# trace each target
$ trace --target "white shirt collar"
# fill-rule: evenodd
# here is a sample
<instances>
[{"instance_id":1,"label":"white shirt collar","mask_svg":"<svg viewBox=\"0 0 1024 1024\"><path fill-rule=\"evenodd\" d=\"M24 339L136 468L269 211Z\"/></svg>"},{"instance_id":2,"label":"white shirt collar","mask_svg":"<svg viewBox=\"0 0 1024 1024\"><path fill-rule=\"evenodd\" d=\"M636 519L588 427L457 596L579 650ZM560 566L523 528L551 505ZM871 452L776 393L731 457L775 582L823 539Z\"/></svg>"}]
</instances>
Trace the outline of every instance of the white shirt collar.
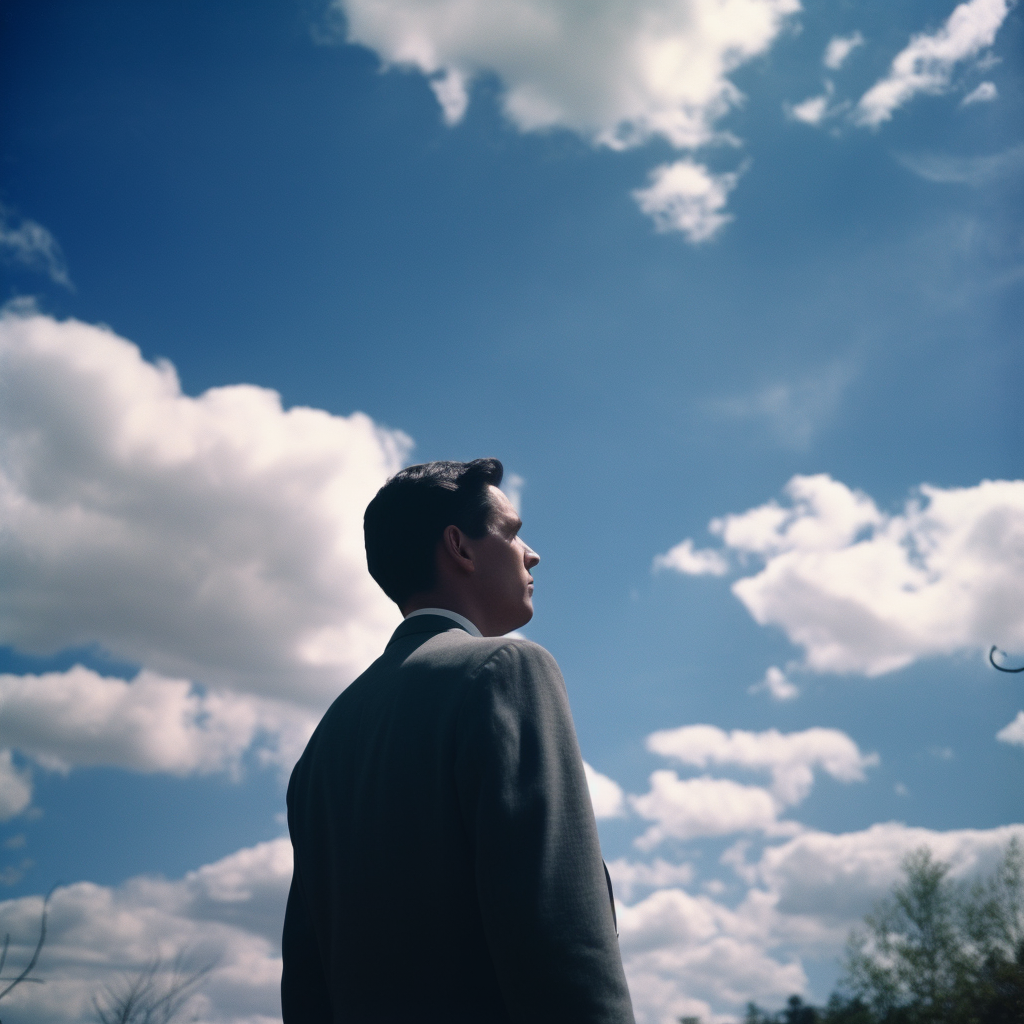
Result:
<instances>
[{"instance_id":1,"label":"white shirt collar","mask_svg":"<svg viewBox=\"0 0 1024 1024\"><path fill-rule=\"evenodd\" d=\"M470 620L464 616L451 610L439 608L422 608L409 613L405 618L407 619L415 616L424 615L437 615L449 618L462 627L474 637L482 637L483 635L476 625Z\"/></svg>"}]
</instances>

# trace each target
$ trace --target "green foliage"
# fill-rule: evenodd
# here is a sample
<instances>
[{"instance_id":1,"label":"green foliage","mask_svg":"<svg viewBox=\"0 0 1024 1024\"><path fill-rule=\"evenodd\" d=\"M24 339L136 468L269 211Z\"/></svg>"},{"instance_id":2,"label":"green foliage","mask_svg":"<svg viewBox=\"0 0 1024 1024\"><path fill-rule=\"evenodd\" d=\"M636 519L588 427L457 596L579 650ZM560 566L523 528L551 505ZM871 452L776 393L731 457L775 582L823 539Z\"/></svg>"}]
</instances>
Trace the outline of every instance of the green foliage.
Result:
<instances>
[{"instance_id":1,"label":"green foliage","mask_svg":"<svg viewBox=\"0 0 1024 1024\"><path fill-rule=\"evenodd\" d=\"M865 920L865 929L853 934L847 949L845 987L863 999L878 1021L894 1024L991 1024L1024 1021L1024 853L1015 839L992 876L969 887L955 885L948 877L949 868L924 849L911 854L904 863L904 878Z\"/></svg>"},{"instance_id":2,"label":"green foliage","mask_svg":"<svg viewBox=\"0 0 1024 1024\"><path fill-rule=\"evenodd\" d=\"M805 1005L797 995L790 998L786 1008L772 1014L748 1003L745 1024L1022 1024L1024 1020L1024 851L1014 838L992 876L965 887L949 879L949 865L934 859L929 849L921 849L908 856L903 865L904 878L865 920L864 927L850 934L841 987L849 994L835 993L823 1009Z\"/></svg>"}]
</instances>

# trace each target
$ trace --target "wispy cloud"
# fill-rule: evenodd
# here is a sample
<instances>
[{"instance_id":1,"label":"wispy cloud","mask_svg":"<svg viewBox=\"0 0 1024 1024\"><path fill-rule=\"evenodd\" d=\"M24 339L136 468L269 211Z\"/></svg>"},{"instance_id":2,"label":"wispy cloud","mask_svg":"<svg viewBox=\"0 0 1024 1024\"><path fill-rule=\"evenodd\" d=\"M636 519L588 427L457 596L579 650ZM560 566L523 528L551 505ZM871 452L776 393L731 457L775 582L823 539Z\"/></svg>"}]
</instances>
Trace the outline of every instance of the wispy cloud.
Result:
<instances>
[{"instance_id":1,"label":"wispy cloud","mask_svg":"<svg viewBox=\"0 0 1024 1024\"><path fill-rule=\"evenodd\" d=\"M0 203L0 256L9 263L18 264L32 270L46 274L56 283L68 289L73 290L61 248L51 232L36 222L27 218L18 220L10 209Z\"/></svg>"},{"instance_id":2,"label":"wispy cloud","mask_svg":"<svg viewBox=\"0 0 1024 1024\"><path fill-rule=\"evenodd\" d=\"M779 446L796 450L806 450L818 432L835 413L844 391L854 376L853 368L846 363L835 363L817 372L802 376L793 381L774 381L746 394L711 400L704 407L715 418L754 423L767 430Z\"/></svg>"},{"instance_id":3,"label":"wispy cloud","mask_svg":"<svg viewBox=\"0 0 1024 1024\"><path fill-rule=\"evenodd\" d=\"M1024 170L1024 142L1008 149L1001 153L983 156L961 157L944 154L901 154L896 157L902 166L929 181L942 184L963 184L975 187L980 187L1021 174Z\"/></svg>"},{"instance_id":4,"label":"wispy cloud","mask_svg":"<svg viewBox=\"0 0 1024 1024\"><path fill-rule=\"evenodd\" d=\"M998 97L998 90L994 83L990 81L984 81L962 99L960 106L968 106L978 103L995 101Z\"/></svg>"},{"instance_id":5,"label":"wispy cloud","mask_svg":"<svg viewBox=\"0 0 1024 1024\"><path fill-rule=\"evenodd\" d=\"M793 105L786 105L784 109L794 119L813 126L820 124L829 113L829 105L833 89L830 83L826 83L826 93L811 97Z\"/></svg>"},{"instance_id":6,"label":"wispy cloud","mask_svg":"<svg viewBox=\"0 0 1024 1024\"><path fill-rule=\"evenodd\" d=\"M776 666L769 666L761 682L749 687L748 692L752 694L760 692L767 692L774 699L780 701L795 699L799 694L799 688L791 682L783 671Z\"/></svg>"},{"instance_id":7,"label":"wispy cloud","mask_svg":"<svg viewBox=\"0 0 1024 1024\"><path fill-rule=\"evenodd\" d=\"M860 31L856 31L848 36L836 36L831 39L825 50L822 61L826 68L835 71L840 69L854 50L865 43L865 39Z\"/></svg>"},{"instance_id":8,"label":"wispy cloud","mask_svg":"<svg viewBox=\"0 0 1024 1024\"><path fill-rule=\"evenodd\" d=\"M1024 711L1019 711L1015 719L997 733L996 737L999 741L1024 747Z\"/></svg>"},{"instance_id":9,"label":"wispy cloud","mask_svg":"<svg viewBox=\"0 0 1024 1024\"><path fill-rule=\"evenodd\" d=\"M729 569L728 559L718 550L711 549L695 550L692 539L688 538L664 553L654 557L652 565L654 571L669 569L688 575L711 575L718 576L725 575Z\"/></svg>"},{"instance_id":10,"label":"wispy cloud","mask_svg":"<svg viewBox=\"0 0 1024 1024\"><path fill-rule=\"evenodd\" d=\"M994 42L997 33L1013 4L1013 0L971 0L958 5L941 28L933 33L922 33L912 37L908 46L894 58L888 75L876 82L860 99L854 113L855 123L874 128L891 119L894 112L919 94L940 94L949 87L953 72L958 64L974 57Z\"/></svg>"}]
</instances>

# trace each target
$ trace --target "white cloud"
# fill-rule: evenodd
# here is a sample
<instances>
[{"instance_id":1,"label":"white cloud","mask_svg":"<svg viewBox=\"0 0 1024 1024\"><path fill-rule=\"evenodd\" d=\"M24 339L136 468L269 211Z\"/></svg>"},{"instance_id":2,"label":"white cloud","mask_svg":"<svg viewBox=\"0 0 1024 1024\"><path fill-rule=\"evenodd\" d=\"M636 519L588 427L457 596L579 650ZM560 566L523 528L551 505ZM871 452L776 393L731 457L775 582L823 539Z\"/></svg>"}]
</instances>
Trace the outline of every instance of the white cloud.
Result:
<instances>
[{"instance_id":1,"label":"white cloud","mask_svg":"<svg viewBox=\"0 0 1024 1024\"><path fill-rule=\"evenodd\" d=\"M998 99L998 90L994 83L990 81L985 81L981 83L961 100L961 106L966 106L982 102L990 102Z\"/></svg>"},{"instance_id":2,"label":"white cloud","mask_svg":"<svg viewBox=\"0 0 1024 1024\"><path fill-rule=\"evenodd\" d=\"M53 235L43 226L29 219L21 219L19 224L14 225L12 212L0 203L0 258L46 274L56 283L73 290L61 249Z\"/></svg>"},{"instance_id":3,"label":"white cloud","mask_svg":"<svg viewBox=\"0 0 1024 1024\"><path fill-rule=\"evenodd\" d=\"M786 486L789 508L772 502L712 521L711 531L720 534L727 550L764 559L763 570L734 582L732 590L759 624L780 626L792 642L804 648L807 666L821 672L855 672L873 676L899 669L921 658L986 647L995 643L1006 649L1024 649L1024 481L984 481L973 487L944 489L923 484L901 514L883 514L871 499L824 474L794 477Z\"/></svg>"},{"instance_id":4,"label":"white cloud","mask_svg":"<svg viewBox=\"0 0 1024 1024\"><path fill-rule=\"evenodd\" d=\"M32 781L30 772L24 769L19 769L13 762L11 750L0 750L0 821L15 817L28 807L32 794Z\"/></svg>"},{"instance_id":5,"label":"white cloud","mask_svg":"<svg viewBox=\"0 0 1024 1024\"><path fill-rule=\"evenodd\" d=\"M618 817L625 815L625 803L623 790L614 780L598 772L585 761L584 767L591 800L596 818L600 819Z\"/></svg>"},{"instance_id":6,"label":"white cloud","mask_svg":"<svg viewBox=\"0 0 1024 1024\"><path fill-rule=\"evenodd\" d=\"M119 656L163 674L321 708L378 653L400 616L366 573L362 541L361 512L386 477L399 468L411 444L403 434L379 427L361 412L343 417L308 408L282 409L277 393L248 385L214 388L195 398L183 395L171 364L145 362L135 346L103 328L8 310L0 319L0 549L2 642L36 654L94 642Z\"/></svg>"},{"instance_id":7,"label":"white cloud","mask_svg":"<svg viewBox=\"0 0 1024 1024\"><path fill-rule=\"evenodd\" d=\"M901 864L908 853L925 846L939 859L950 863L954 879L992 871L1013 835L1024 840L1024 825L1009 825L987 830L966 829L942 832L891 822L876 824L861 832L838 834L808 831L785 843L765 849L753 872L758 882L772 894L778 913L814 916L824 928L838 925L838 940L901 878Z\"/></svg>"},{"instance_id":8,"label":"white cloud","mask_svg":"<svg viewBox=\"0 0 1024 1024\"><path fill-rule=\"evenodd\" d=\"M745 843L738 844L721 857L750 888L736 906L727 906L705 895L694 896L668 883L633 906L619 907L620 940L638 1021L644 1024L673 1024L681 1014L700 1015L704 1020L733 1021L749 998L768 1006L795 992L808 995L803 959L823 960L839 956L848 933L901 876L901 864L908 853L927 845L938 858L950 862L954 879L969 879L992 871L1013 835L1024 840L1024 824L991 829L940 832L887 822L856 833L836 834L807 831L781 844L767 847L752 864L744 860ZM616 865L626 891L630 878L668 877L675 868L684 876L676 884L690 885L688 866L657 861L646 875L642 864Z\"/></svg>"},{"instance_id":9,"label":"white cloud","mask_svg":"<svg viewBox=\"0 0 1024 1024\"><path fill-rule=\"evenodd\" d=\"M225 771L238 774L242 755L258 742L262 761L273 761L288 770L297 758L316 723L314 714L293 705L229 692L198 694L188 681L167 679L145 670L131 682L105 677L78 665L68 671L24 676L0 675L0 720L4 745L25 754L48 769L66 772L73 767L100 765L115 766L142 773L162 772L180 776ZM29 779L23 772L19 799L13 803L14 814L28 805L23 793Z\"/></svg>"},{"instance_id":10,"label":"white cloud","mask_svg":"<svg viewBox=\"0 0 1024 1024\"><path fill-rule=\"evenodd\" d=\"M1014 720L1002 729L996 734L996 738L1002 742L1024 746L1024 711L1020 711Z\"/></svg>"},{"instance_id":11,"label":"white cloud","mask_svg":"<svg viewBox=\"0 0 1024 1024\"><path fill-rule=\"evenodd\" d=\"M835 71L841 68L853 50L862 45L865 41L860 31L856 31L848 36L836 36L831 39L826 48L822 59L824 66L829 69Z\"/></svg>"},{"instance_id":12,"label":"white cloud","mask_svg":"<svg viewBox=\"0 0 1024 1024\"><path fill-rule=\"evenodd\" d=\"M655 556L653 563L653 570L671 569L690 575L713 575L718 576L726 574L729 569L728 560L718 551L710 549L694 551L692 539L687 538L666 553Z\"/></svg>"},{"instance_id":13,"label":"white cloud","mask_svg":"<svg viewBox=\"0 0 1024 1024\"><path fill-rule=\"evenodd\" d=\"M919 94L940 94L948 88L955 67L993 44L997 33L1013 4L1013 0L970 0L957 6L941 29L932 34L922 33L912 37L909 45L894 58L888 75L870 88L859 100L855 113L855 121L863 126L876 127L890 119L895 111Z\"/></svg>"},{"instance_id":14,"label":"white cloud","mask_svg":"<svg viewBox=\"0 0 1024 1024\"><path fill-rule=\"evenodd\" d=\"M172 882L140 876L112 889L84 882L59 888L52 898L45 955L36 973L46 984L19 986L5 1001L11 1016L27 1024L81 1024L94 1018L91 998L119 975L143 968L157 954L168 960L185 947L196 964L216 961L216 966L188 1008L188 1018L211 1024L269 1024L280 1019L280 926L291 876L291 846L284 838L243 850ZM0 903L0 915L13 940L7 966L25 964L37 933L41 900L36 896Z\"/></svg>"},{"instance_id":15,"label":"white cloud","mask_svg":"<svg viewBox=\"0 0 1024 1024\"><path fill-rule=\"evenodd\" d=\"M799 695L799 688L789 680L783 671L775 666L770 666L766 671L764 678L761 682L750 687L748 692L753 693L767 691L773 699L782 701L794 699Z\"/></svg>"},{"instance_id":16,"label":"white cloud","mask_svg":"<svg viewBox=\"0 0 1024 1024\"><path fill-rule=\"evenodd\" d=\"M526 480L518 474L511 473L506 476L503 479L501 488L517 513L522 514L522 493L526 485Z\"/></svg>"},{"instance_id":17,"label":"white cloud","mask_svg":"<svg viewBox=\"0 0 1024 1024\"><path fill-rule=\"evenodd\" d=\"M877 754L862 754L857 745L848 735L836 729L816 728L785 734L773 729L757 733L741 730L726 731L710 725L693 725L651 733L646 744L651 751L701 769L711 765L730 766L770 771L772 779L772 794L782 805L796 804L806 798L812 787L816 767L838 780L846 783L865 780L865 768L878 764Z\"/></svg>"},{"instance_id":18,"label":"white cloud","mask_svg":"<svg viewBox=\"0 0 1024 1024\"><path fill-rule=\"evenodd\" d=\"M683 159L670 164L661 165L650 173L651 184L647 188L635 190L633 195L642 211L652 217L658 231L680 231L693 243L709 240L726 224L732 220L732 215L724 212L730 193L738 181L739 172L714 174L705 166L688 159Z\"/></svg>"},{"instance_id":19,"label":"white cloud","mask_svg":"<svg viewBox=\"0 0 1024 1024\"><path fill-rule=\"evenodd\" d=\"M552 0L436 0L428 5L412 0L336 0L347 19L348 40L374 49L386 63L415 68L429 76L456 71L463 86L481 73L496 73L505 87L503 101L506 114L523 132L562 126L615 149L638 144L658 135L679 149L704 145L715 137L714 122L742 99L727 75L749 59L766 51L782 29L785 18L801 9L798 0L650 0L624 5L610 2L574 5Z\"/></svg>"},{"instance_id":20,"label":"white cloud","mask_svg":"<svg viewBox=\"0 0 1024 1024\"><path fill-rule=\"evenodd\" d=\"M682 1015L696 1015L707 1021L735 1021L734 1013L751 999L766 1003L778 1002L794 992L806 992L807 978L799 962L781 963L771 957L768 944L744 915L730 910L706 896L692 896L677 889L662 889L635 905L619 910L620 942L638 1024L673 1024Z\"/></svg>"},{"instance_id":21,"label":"white cloud","mask_svg":"<svg viewBox=\"0 0 1024 1024\"><path fill-rule=\"evenodd\" d=\"M430 86L442 110L443 119L447 125L453 126L461 121L468 107L469 99L466 82L463 75L456 68L449 68L430 79Z\"/></svg>"},{"instance_id":22,"label":"white cloud","mask_svg":"<svg viewBox=\"0 0 1024 1024\"><path fill-rule=\"evenodd\" d=\"M1024 144L1018 144L1001 153L971 157L960 157L943 154L901 154L897 158L903 166L927 180L941 184L964 184L974 187L982 187L1009 178L1018 178L1024 170Z\"/></svg>"},{"instance_id":23,"label":"white cloud","mask_svg":"<svg viewBox=\"0 0 1024 1024\"><path fill-rule=\"evenodd\" d=\"M706 776L683 780L672 770L657 770L650 775L650 792L641 796L630 796L629 801L634 810L643 817L656 822L634 842L638 849L649 851L668 839L689 840L700 837L725 836L733 833L757 831L769 835L791 834L801 828L794 823L778 821L780 806L771 793L760 787L744 785L728 779L714 779Z\"/></svg>"},{"instance_id":24,"label":"white cloud","mask_svg":"<svg viewBox=\"0 0 1024 1024\"><path fill-rule=\"evenodd\" d=\"M801 102L786 108L791 117L804 123L815 126L821 123L827 115L832 90L828 88L825 93L817 96L811 97Z\"/></svg>"},{"instance_id":25,"label":"white cloud","mask_svg":"<svg viewBox=\"0 0 1024 1024\"><path fill-rule=\"evenodd\" d=\"M613 882L615 892L617 897L627 901L632 899L637 890L663 888L678 885L689 885L694 876L694 867L690 864L672 864L660 858L656 858L652 863L635 862L620 858L607 863L608 870Z\"/></svg>"},{"instance_id":26,"label":"white cloud","mask_svg":"<svg viewBox=\"0 0 1024 1024\"><path fill-rule=\"evenodd\" d=\"M478 76L494 73L503 85L503 112L522 132L566 128L599 145L622 150L658 137L682 151L729 139L715 127L744 97L728 77L738 67L769 49L790 16L800 10L799 0L641 0L637 3L599 2L572 5L561 0L436 0L428 4L413 0L335 0L334 7L345 14L348 40L372 48L386 64L415 68L427 76L448 124L458 123L467 108L470 83ZM721 212L736 176L708 174L707 169L687 161L657 169L653 186L633 194L662 230L681 230L692 243L709 239L729 218Z\"/></svg>"}]
</instances>

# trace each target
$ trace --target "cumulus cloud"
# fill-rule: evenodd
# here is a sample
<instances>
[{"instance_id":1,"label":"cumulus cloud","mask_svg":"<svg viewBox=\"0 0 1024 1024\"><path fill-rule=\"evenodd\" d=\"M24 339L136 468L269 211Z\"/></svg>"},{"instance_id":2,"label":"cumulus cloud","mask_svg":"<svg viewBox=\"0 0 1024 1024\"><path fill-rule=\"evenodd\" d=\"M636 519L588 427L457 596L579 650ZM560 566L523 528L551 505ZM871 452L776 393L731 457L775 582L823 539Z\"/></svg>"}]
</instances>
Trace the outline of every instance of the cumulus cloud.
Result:
<instances>
[{"instance_id":1,"label":"cumulus cloud","mask_svg":"<svg viewBox=\"0 0 1024 1024\"><path fill-rule=\"evenodd\" d=\"M996 734L996 738L1002 742L1024 746L1024 711L1020 711L1014 720L1002 729Z\"/></svg>"},{"instance_id":2,"label":"cumulus cloud","mask_svg":"<svg viewBox=\"0 0 1024 1024\"><path fill-rule=\"evenodd\" d=\"M625 5L610 3L571 5L552 0L496 0L441 0L427 5L411 0L337 0L336 6L346 14L348 40L374 49L386 63L416 68L429 77L457 72L463 88L478 74L495 72L504 84L503 104L507 116L523 131L564 126L613 149L639 144L657 135L679 148L700 146L715 138L713 123L742 99L727 75L749 59L766 51L779 33L786 17L801 9L798 0L673 0ZM454 82L445 87L454 93L458 88Z\"/></svg>"},{"instance_id":3,"label":"cumulus cloud","mask_svg":"<svg viewBox=\"0 0 1024 1024\"><path fill-rule=\"evenodd\" d=\"M860 31L855 31L850 36L836 36L831 39L824 52L822 60L825 67L834 71L839 70L844 64L851 53L865 42L863 35Z\"/></svg>"},{"instance_id":4,"label":"cumulus cloud","mask_svg":"<svg viewBox=\"0 0 1024 1024\"><path fill-rule=\"evenodd\" d=\"M625 814L625 802L623 790L614 780L598 772L587 763L583 763L591 800L595 815L598 819L619 817Z\"/></svg>"},{"instance_id":5,"label":"cumulus cloud","mask_svg":"<svg viewBox=\"0 0 1024 1024\"><path fill-rule=\"evenodd\" d=\"M669 1024L685 1014L711 1021L732 1021L736 1012L751 998L763 1003L779 1002L793 992L806 992L807 979L800 962L781 963L770 955L770 945L742 912L734 912L706 896L693 896L678 889L662 889L635 905L619 910L620 943L638 1024Z\"/></svg>"},{"instance_id":6,"label":"cumulus cloud","mask_svg":"<svg viewBox=\"0 0 1024 1024\"><path fill-rule=\"evenodd\" d=\"M665 553L655 556L653 563L653 570L673 569L687 575L725 575L729 569L729 562L719 551L711 549L694 550L692 539L688 538Z\"/></svg>"},{"instance_id":7,"label":"cumulus cloud","mask_svg":"<svg viewBox=\"0 0 1024 1024\"><path fill-rule=\"evenodd\" d=\"M648 793L627 797L631 809L653 823L634 843L639 850L650 851L668 839L687 841L697 838L756 832L769 836L793 835L803 828L797 822L780 820L782 810L805 799L813 786L815 768L845 783L865 780L865 769L878 763L877 754L863 754L853 740L840 730L817 728L786 734L773 729L757 733L740 730L725 731L711 725L694 725L654 732L647 737L646 746L651 752L696 768L727 767L770 773L770 788L705 775L682 780L675 771L661 769L652 773Z\"/></svg>"},{"instance_id":8,"label":"cumulus cloud","mask_svg":"<svg viewBox=\"0 0 1024 1024\"><path fill-rule=\"evenodd\" d=\"M616 895L626 901L630 901L638 890L664 888L679 885L687 885L694 879L694 868L690 863L673 864L658 857L651 863L629 861L625 857L608 862L607 867L613 882Z\"/></svg>"},{"instance_id":9,"label":"cumulus cloud","mask_svg":"<svg viewBox=\"0 0 1024 1024\"><path fill-rule=\"evenodd\" d=\"M762 571L735 581L732 590L759 624L780 626L792 642L804 648L807 667L824 672L854 672L874 676L899 669L921 658L980 648L995 643L1006 649L1024 649L1024 481L984 481L976 486L944 489L924 484L899 514L882 513L868 496L824 474L794 477L785 488L789 506L772 502L712 521L711 529L737 555L763 559Z\"/></svg>"},{"instance_id":10,"label":"cumulus cloud","mask_svg":"<svg viewBox=\"0 0 1024 1024\"><path fill-rule=\"evenodd\" d=\"M855 123L874 128L891 119L894 112L919 94L940 94L948 89L955 67L993 44L997 33L1013 4L1013 0L970 0L958 5L941 28L933 34L922 33L912 37L908 46L894 58L888 75L874 84L859 100L854 113Z\"/></svg>"},{"instance_id":11,"label":"cumulus cloud","mask_svg":"<svg viewBox=\"0 0 1024 1024\"><path fill-rule=\"evenodd\" d=\"M990 81L984 81L977 86L974 90L965 95L961 102L960 106L968 106L977 103L993 101L998 98L998 90L994 83Z\"/></svg>"},{"instance_id":12,"label":"cumulus cloud","mask_svg":"<svg viewBox=\"0 0 1024 1024\"><path fill-rule=\"evenodd\" d=\"M51 232L41 225L29 219L17 219L10 209L0 203L0 257L6 262L20 265L45 274L56 283L73 290L61 248Z\"/></svg>"},{"instance_id":13,"label":"cumulus cloud","mask_svg":"<svg viewBox=\"0 0 1024 1024\"><path fill-rule=\"evenodd\" d=\"M728 779L716 779L705 776L683 780L672 770L657 770L650 775L650 791L642 796L630 796L629 801L634 810L643 817L654 822L634 843L639 850L650 851L669 838L685 841L700 837L722 836L742 832L761 832L767 835L791 834L801 828L794 822L779 822L780 803L763 787L744 785Z\"/></svg>"},{"instance_id":14,"label":"cumulus cloud","mask_svg":"<svg viewBox=\"0 0 1024 1024\"><path fill-rule=\"evenodd\" d=\"M1012 837L1024 840L1024 824L984 830L935 831L891 822L853 833L835 834L807 830L781 844L769 845L750 864L744 860L745 843L737 844L723 855L722 862L733 867L747 890L739 901L727 906L705 894L694 895L682 889L693 881L688 864L676 865L660 860L651 865L614 862L610 867L621 895L632 898L631 881L644 890L655 875L669 879L675 870L680 876L632 905L619 907L620 942L639 1023L668 1024L684 1014L715 1021L733 1020L749 999L775 1005L792 992L808 993L803 960L839 956L849 932L901 876L901 865L907 854L925 845L952 866L952 877L963 881L992 871Z\"/></svg>"},{"instance_id":15,"label":"cumulus cloud","mask_svg":"<svg viewBox=\"0 0 1024 1024\"><path fill-rule=\"evenodd\" d=\"M634 191L633 195L642 211L652 217L658 231L680 231L692 242L697 243L711 239L723 226L732 220L732 215L724 212L729 195L739 179L739 172L714 174L705 166L690 159L685 159L657 167L650 175L650 186Z\"/></svg>"},{"instance_id":16,"label":"cumulus cloud","mask_svg":"<svg viewBox=\"0 0 1024 1024\"><path fill-rule=\"evenodd\" d=\"M1024 171L1024 144L1018 144L1001 153L970 157L959 157L946 154L901 154L897 158L904 167L928 181L943 184L962 184L979 188L1010 178L1017 179Z\"/></svg>"},{"instance_id":17,"label":"cumulus cloud","mask_svg":"<svg viewBox=\"0 0 1024 1024\"><path fill-rule=\"evenodd\" d=\"M199 694L189 681L168 679L142 670L132 682L106 677L78 665L68 671L24 676L0 675L0 732L4 746L16 749L44 767L63 772L79 766L106 765L144 773L162 772L180 776L226 771L237 775L243 754L259 740L259 757L290 769L315 726L315 715L294 705L228 692ZM22 772L20 788L10 789L20 795L10 806L15 814L27 805L28 777ZM0 781L0 794L11 788Z\"/></svg>"},{"instance_id":18,"label":"cumulus cloud","mask_svg":"<svg viewBox=\"0 0 1024 1024\"><path fill-rule=\"evenodd\" d=\"M800 10L799 0L650 0L630 4L603 2L570 5L559 0L440 0L426 5L416 0L335 0L335 8L345 15L348 41L372 48L386 64L413 68L426 75L448 124L458 123L467 108L472 80L484 74L495 74L503 85L502 102L506 117L522 131L567 128L598 145L620 150L659 137L678 150L690 150L728 138L715 126L744 99L728 76L741 65L768 50L790 16ZM694 243L710 238L729 218L721 212L736 176L710 174L704 166L685 161L658 168L651 186L634 194L642 209L653 217L661 230L680 230Z\"/></svg>"},{"instance_id":19,"label":"cumulus cloud","mask_svg":"<svg viewBox=\"0 0 1024 1024\"><path fill-rule=\"evenodd\" d=\"M1009 825L986 830L965 829L941 832L893 822L876 824L860 832L841 834L808 831L780 845L767 847L751 873L758 884L771 893L777 913L791 915L810 915L823 927L840 926L834 934L837 941L870 910L874 902L886 895L901 875L901 866L908 853L927 846L937 858L950 863L952 878L966 878L992 871L1012 837L1024 840L1024 825Z\"/></svg>"},{"instance_id":20,"label":"cumulus cloud","mask_svg":"<svg viewBox=\"0 0 1024 1024\"><path fill-rule=\"evenodd\" d=\"M41 655L90 642L159 674L321 708L378 653L400 616L365 571L360 518L367 502L388 475L399 468L412 443L400 432L383 429L360 412L344 417L308 408L283 409L276 392L247 385L214 388L195 398L183 394L171 364L146 362L136 347L107 329L9 309L0 319L0 569L5 582L0 599L1 642Z\"/></svg>"},{"instance_id":21,"label":"cumulus cloud","mask_svg":"<svg viewBox=\"0 0 1024 1024\"><path fill-rule=\"evenodd\" d=\"M879 764L877 754L862 754L855 742L839 729L817 728L785 734L773 729L757 733L741 730L726 731L711 725L693 725L651 733L646 744L649 750L688 765L703 769L711 765L730 766L771 772L771 793L783 805L797 804L808 796L813 784L815 767L842 782L865 781L865 768Z\"/></svg>"},{"instance_id":22,"label":"cumulus cloud","mask_svg":"<svg viewBox=\"0 0 1024 1024\"><path fill-rule=\"evenodd\" d=\"M20 986L6 998L10 1014L26 1024L79 1024L94 1017L92 998L116 976L142 969L157 955L168 961L184 948L196 964L217 964L188 1007L188 1018L210 1024L269 1024L280 1019L280 927L291 876L291 848L288 840L280 839L243 850L174 881L139 877L112 888L84 882L57 889L51 901L45 959L36 972L46 984ZM38 930L41 898L29 897L0 903L0 915L12 939L8 965L26 963Z\"/></svg>"}]
</instances>

